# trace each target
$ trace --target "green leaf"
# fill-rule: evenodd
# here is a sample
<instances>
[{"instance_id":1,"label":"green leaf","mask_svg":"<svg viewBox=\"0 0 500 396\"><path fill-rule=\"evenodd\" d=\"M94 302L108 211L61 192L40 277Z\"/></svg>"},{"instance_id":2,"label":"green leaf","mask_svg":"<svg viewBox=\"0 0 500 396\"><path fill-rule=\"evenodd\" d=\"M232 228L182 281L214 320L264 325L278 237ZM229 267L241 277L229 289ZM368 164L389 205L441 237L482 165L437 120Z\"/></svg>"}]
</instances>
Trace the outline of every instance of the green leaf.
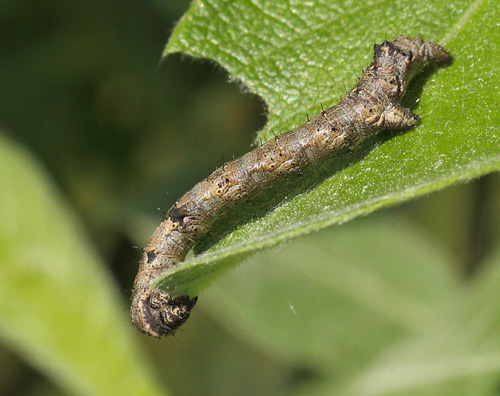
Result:
<instances>
[{"instance_id":1,"label":"green leaf","mask_svg":"<svg viewBox=\"0 0 500 396\"><path fill-rule=\"evenodd\" d=\"M157 395L164 394L149 371L149 367L134 337L135 333L128 319L128 311L119 297L119 291L70 213L66 205L56 193L38 164L27 154L0 133L0 203L0 320L0 335L6 344L71 394L86 395Z\"/></svg>"},{"instance_id":2,"label":"green leaf","mask_svg":"<svg viewBox=\"0 0 500 396\"><path fill-rule=\"evenodd\" d=\"M341 392L333 392L338 388L337 384L332 383L317 394L332 395L346 395L360 394L368 396L423 396L440 395L444 396L491 395L498 394L498 379L500 372L500 308L498 302L498 290L500 290L500 249L486 263L486 269L468 288L464 288L436 307L436 314L430 320L424 333L398 342L394 346L383 353L365 370L361 371L355 379Z\"/></svg>"},{"instance_id":3,"label":"green leaf","mask_svg":"<svg viewBox=\"0 0 500 396\"><path fill-rule=\"evenodd\" d=\"M450 270L452 262L440 246L396 216L384 216L365 219L320 233L314 234L274 250L269 254L256 254L247 265L232 272L222 279L203 296L203 304L233 332L273 356L291 360L297 364L310 364L319 372L334 373L337 383L355 374L389 345L407 336L424 333L429 320L435 313L436 304L448 298L458 286Z\"/></svg>"},{"instance_id":4,"label":"green leaf","mask_svg":"<svg viewBox=\"0 0 500 396\"><path fill-rule=\"evenodd\" d=\"M469 284L457 282L450 270L454 262L435 241L397 217L385 215L362 219L334 230L312 235L265 254L255 255L247 265L229 274L204 294L203 305L239 338L246 339L260 350L275 358L288 359L297 365L312 366L312 371L322 373L323 377L306 383L299 395L431 396L494 395L500 373L500 307L497 296L500 289L500 249L484 263L486 270Z\"/></svg>"},{"instance_id":5,"label":"green leaf","mask_svg":"<svg viewBox=\"0 0 500 396\"><path fill-rule=\"evenodd\" d=\"M422 89L421 94L409 93L411 98L419 102L413 106L422 119L421 126L407 133L380 138L381 145L367 149L360 154L340 159L337 165L325 164L326 174L313 175L301 188L282 193L281 200L275 199L273 211L250 215L261 203L249 209L247 215L232 217L246 219L228 227L231 233L223 234L227 221L214 228L212 238L202 244L202 248L213 245L207 252L169 271L159 282L162 288L181 293L195 294L212 280L253 252L334 224L473 178L500 168L500 120L498 114L500 99L500 78L495 64L499 62L500 42L497 24L500 8L497 0L447 2L408 0L394 3L310 1L306 2L282 2L226 1L196 1L180 22L168 44L165 53L182 52L195 57L215 59L236 79L265 100L269 111L269 122L258 138L269 139L271 129L284 132L304 123L306 113L317 114L323 104L328 107L336 102L335 93L356 84L355 72L371 63L373 42L404 32L405 36L418 35L445 45L454 57L453 65L430 76L429 81L415 83L412 89Z\"/></svg>"}]
</instances>

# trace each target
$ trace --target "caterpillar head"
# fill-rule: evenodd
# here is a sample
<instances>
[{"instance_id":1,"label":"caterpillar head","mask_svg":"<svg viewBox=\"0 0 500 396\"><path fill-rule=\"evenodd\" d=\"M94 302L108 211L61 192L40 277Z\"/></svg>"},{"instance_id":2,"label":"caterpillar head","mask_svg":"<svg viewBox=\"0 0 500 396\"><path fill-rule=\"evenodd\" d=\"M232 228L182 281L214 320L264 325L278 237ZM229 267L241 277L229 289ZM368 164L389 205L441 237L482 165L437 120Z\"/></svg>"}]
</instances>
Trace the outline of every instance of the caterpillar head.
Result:
<instances>
[{"instance_id":1,"label":"caterpillar head","mask_svg":"<svg viewBox=\"0 0 500 396\"><path fill-rule=\"evenodd\" d=\"M197 297L191 298L187 295L179 295L173 296L162 290L154 289L141 294L131 307L131 317L133 325L142 332L148 335L159 338L168 335L173 335L178 328L189 318L191 310L197 302Z\"/></svg>"}]
</instances>

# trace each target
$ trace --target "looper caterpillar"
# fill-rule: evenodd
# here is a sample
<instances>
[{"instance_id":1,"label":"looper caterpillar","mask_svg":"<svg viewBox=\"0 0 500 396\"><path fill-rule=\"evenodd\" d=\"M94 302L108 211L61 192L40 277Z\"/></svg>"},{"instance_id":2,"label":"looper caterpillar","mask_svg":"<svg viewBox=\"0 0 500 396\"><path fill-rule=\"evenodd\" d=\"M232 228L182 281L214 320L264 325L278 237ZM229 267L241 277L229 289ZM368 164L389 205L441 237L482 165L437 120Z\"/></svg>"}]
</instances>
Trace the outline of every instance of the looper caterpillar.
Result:
<instances>
[{"instance_id":1,"label":"looper caterpillar","mask_svg":"<svg viewBox=\"0 0 500 396\"><path fill-rule=\"evenodd\" d=\"M216 219L230 208L243 201L250 199L283 178L297 173L330 157L345 153L367 138L387 129L397 130L416 126L420 118L409 109L401 106L399 102L405 93L409 81L419 69L430 63L444 65L451 61L451 55L438 44L416 37L412 38L398 37L392 41L374 46L374 61L363 73L357 86L350 90L337 105L325 110L294 130L278 136L274 139L219 168L206 179L196 185L174 204L151 237L144 249L138 272L134 283L131 316L133 325L143 333L156 337L174 333L188 318L197 298L184 295L171 295L165 291L153 288L153 284L164 271L182 262L198 238L207 232Z\"/></svg>"}]
</instances>

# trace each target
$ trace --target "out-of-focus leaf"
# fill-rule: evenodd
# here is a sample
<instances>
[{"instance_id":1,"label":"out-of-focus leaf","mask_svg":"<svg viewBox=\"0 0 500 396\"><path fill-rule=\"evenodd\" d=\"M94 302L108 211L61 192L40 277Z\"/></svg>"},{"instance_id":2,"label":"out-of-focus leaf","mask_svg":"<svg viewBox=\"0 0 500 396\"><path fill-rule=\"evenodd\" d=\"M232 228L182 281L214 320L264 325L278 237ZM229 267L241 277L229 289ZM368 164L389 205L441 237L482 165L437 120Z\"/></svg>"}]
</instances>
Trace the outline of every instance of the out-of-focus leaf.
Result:
<instances>
[{"instance_id":1,"label":"out-of-focus leaf","mask_svg":"<svg viewBox=\"0 0 500 396\"><path fill-rule=\"evenodd\" d=\"M65 203L56 193L38 164L23 150L0 134L0 278L0 336L5 344L17 352L71 394L90 395L158 395L163 394L134 338L134 332L127 317L127 309L120 300L117 288L70 213Z\"/></svg>"},{"instance_id":2,"label":"out-of-focus leaf","mask_svg":"<svg viewBox=\"0 0 500 396\"><path fill-rule=\"evenodd\" d=\"M248 339L265 352L303 364L307 362L321 372L334 373L337 381L344 381L390 345L406 336L424 332L429 320L435 313L436 304L448 298L457 286L450 270L451 261L437 245L396 217L366 219L302 239L266 254L256 255L248 264L227 275L203 296L209 309L240 337Z\"/></svg>"},{"instance_id":3,"label":"out-of-focus leaf","mask_svg":"<svg viewBox=\"0 0 500 396\"><path fill-rule=\"evenodd\" d=\"M466 288L461 289L460 293L451 295L450 299L436 308L436 314L428 324L426 331L420 335L398 343L392 348L382 354L371 367L357 376L344 392L332 393L336 385L321 394L330 395L345 395L360 394L368 396L416 396L447 395L460 396L473 395L477 396L498 394L498 380L500 372L500 305L498 301L498 290L500 290L500 250L488 260L486 270Z\"/></svg>"}]
</instances>

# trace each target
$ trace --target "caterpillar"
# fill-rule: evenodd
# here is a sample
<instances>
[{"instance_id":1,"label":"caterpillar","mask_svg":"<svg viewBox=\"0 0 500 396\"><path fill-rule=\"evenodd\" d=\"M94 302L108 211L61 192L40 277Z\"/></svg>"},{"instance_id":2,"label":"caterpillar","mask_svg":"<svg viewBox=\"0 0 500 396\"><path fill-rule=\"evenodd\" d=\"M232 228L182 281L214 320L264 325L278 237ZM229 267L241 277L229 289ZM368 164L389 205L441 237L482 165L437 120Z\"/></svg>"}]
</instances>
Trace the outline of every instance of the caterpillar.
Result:
<instances>
[{"instance_id":1,"label":"caterpillar","mask_svg":"<svg viewBox=\"0 0 500 396\"><path fill-rule=\"evenodd\" d=\"M329 158L350 151L365 139L387 129L396 130L414 127L419 123L419 117L410 110L399 104L406 91L409 80L423 67L431 63L442 65L451 63L451 54L439 45L418 37L397 37L392 42L384 41L381 45L374 44L374 62L365 69L357 85L346 94L337 105L322 111L304 124L293 130L278 136L257 148L215 170L209 177L197 184L173 205L144 248L137 275L134 283L131 310L131 319L134 326L143 333L155 337L173 334L188 318L197 300L187 295L171 295L167 292L152 286L163 272L181 263L198 238L207 233L216 219L237 204L252 198L275 183Z\"/></svg>"}]
</instances>

